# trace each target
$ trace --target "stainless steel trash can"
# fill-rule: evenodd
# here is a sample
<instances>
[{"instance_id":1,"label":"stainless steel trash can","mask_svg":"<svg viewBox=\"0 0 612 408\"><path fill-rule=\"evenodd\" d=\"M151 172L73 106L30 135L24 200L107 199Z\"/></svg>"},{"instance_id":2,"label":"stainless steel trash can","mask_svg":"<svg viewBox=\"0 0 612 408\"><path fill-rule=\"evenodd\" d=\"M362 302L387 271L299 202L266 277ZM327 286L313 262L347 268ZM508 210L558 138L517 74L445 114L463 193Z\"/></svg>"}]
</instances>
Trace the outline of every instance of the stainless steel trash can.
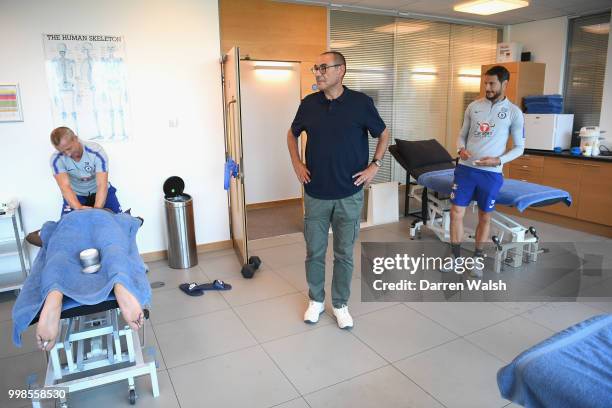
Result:
<instances>
[{"instance_id":1,"label":"stainless steel trash can","mask_svg":"<svg viewBox=\"0 0 612 408\"><path fill-rule=\"evenodd\" d=\"M168 245L168 263L171 268L180 269L189 268L198 264L196 245L193 210L193 200L191 196L182 192L184 185L180 179L179 189L174 186L173 192L165 195L165 210L167 223ZM166 182L163 189L166 193Z\"/></svg>"}]
</instances>

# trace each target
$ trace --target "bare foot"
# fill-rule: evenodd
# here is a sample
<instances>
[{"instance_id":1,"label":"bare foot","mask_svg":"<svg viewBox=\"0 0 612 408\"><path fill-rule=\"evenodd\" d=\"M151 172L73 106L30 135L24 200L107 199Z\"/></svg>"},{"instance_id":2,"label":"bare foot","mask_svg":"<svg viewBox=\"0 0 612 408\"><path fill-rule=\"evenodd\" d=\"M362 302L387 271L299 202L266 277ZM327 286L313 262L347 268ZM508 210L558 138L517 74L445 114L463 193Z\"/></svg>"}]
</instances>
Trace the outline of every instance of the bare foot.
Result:
<instances>
[{"instance_id":1,"label":"bare foot","mask_svg":"<svg viewBox=\"0 0 612 408\"><path fill-rule=\"evenodd\" d=\"M46 351L51 350L55 344L59 331L59 323L61 312L63 294L55 289L48 294L40 314L39 320L37 324L36 334L37 342L39 349Z\"/></svg>"},{"instance_id":2,"label":"bare foot","mask_svg":"<svg viewBox=\"0 0 612 408\"><path fill-rule=\"evenodd\" d=\"M136 331L141 328L144 323L144 313L137 299L121 284L118 283L114 285L114 292L123 318L128 324L132 330Z\"/></svg>"}]
</instances>

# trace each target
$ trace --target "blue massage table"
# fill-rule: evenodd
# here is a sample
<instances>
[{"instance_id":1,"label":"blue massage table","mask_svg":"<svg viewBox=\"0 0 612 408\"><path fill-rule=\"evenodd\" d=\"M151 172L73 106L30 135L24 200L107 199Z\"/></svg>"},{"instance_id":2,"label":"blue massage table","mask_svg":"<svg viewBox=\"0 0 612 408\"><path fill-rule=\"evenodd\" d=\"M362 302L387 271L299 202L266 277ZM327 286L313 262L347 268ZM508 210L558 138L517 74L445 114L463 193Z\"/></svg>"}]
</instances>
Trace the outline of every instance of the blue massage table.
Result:
<instances>
[{"instance_id":1,"label":"blue massage table","mask_svg":"<svg viewBox=\"0 0 612 408\"><path fill-rule=\"evenodd\" d=\"M518 211L522 212L529 207L539 207L562 202L569 206L571 205L571 197L568 192L555 188L537 184L521 181L514 179L505 179L496 201L497 205L516 207ZM417 180L418 184L426 187L431 190L444 194L449 195L451 191L454 174L454 169L445 169L429 172L421 175Z\"/></svg>"},{"instance_id":2,"label":"blue massage table","mask_svg":"<svg viewBox=\"0 0 612 408\"><path fill-rule=\"evenodd\" d=\"M503 397L528 408L612 408L612 315L608 314L594 317L560 332L517 356L511 363L499 370L497 377L498 387Z\"/></svg>"},{"instance_id":3,"label":"blue massage table","mask_svg":"<svg viewBox=\"0 0 612 408\"><path fill-rule=\"evenodd\" d=\"M113 214L99 209L91 209L72 212L57 222L46 222L40 232L43 244L32 266L31 272L24 283L13 308L13 342L20 347L22 334L29 326L38 322L40 311L50 290L59 290L63 295L63 301L59 332L55 344L48 354L47 369L43 384L39 384L34 376L29 377L28 386L34 396L38 395L55 396L62 408L67 406L69 393L75 392L127 379L129 400L133 405L136 401L135 378L144 375L150 376L152 392L155 398L159 395L156 361L144 361L143 352L145 328L134 332L123 320L113 291L114 283L121 283L142 305L145 318L149 318L146 305L150 304L151 290L146 274L147 268L139 254L135 236L143 221L128 214ZM84 274L79 259L80 250L96 247L100 251L101 269L93 274ZM32 399L33 408L41 407L41 400ZM59 386L66 392L57 393Z\"/></svg>"},{"instance_id":4,"label":"blue massage table","mask_svg":"<svg viewBox=\"0 0 612 408\"><path fill-rule=\"evenodd\" d=\"M411 237L419 236L421 227L425 225L437 235L440 240L450 242L450 194L452 190L454 167L422 172L418 175L417 184L422 189L421 194L414 195L414 199L421 202L423 216L421 220L416 220L411 227ZM495 272L500 273L503 263L518 268L525 262L536 262L538 251L538 237L535 228L524 226L507 216L494 211L492 218L492 229L496 231L492 238L496 248L494 267ZM561 202L571 206L571 197L568 192L552 187L511 179L505 179L495 204L516 208L520 213L530 207L538 207L550 205ZM474 231L466 229L464 241L474 241Z\"/></svg>"}]
</instances>

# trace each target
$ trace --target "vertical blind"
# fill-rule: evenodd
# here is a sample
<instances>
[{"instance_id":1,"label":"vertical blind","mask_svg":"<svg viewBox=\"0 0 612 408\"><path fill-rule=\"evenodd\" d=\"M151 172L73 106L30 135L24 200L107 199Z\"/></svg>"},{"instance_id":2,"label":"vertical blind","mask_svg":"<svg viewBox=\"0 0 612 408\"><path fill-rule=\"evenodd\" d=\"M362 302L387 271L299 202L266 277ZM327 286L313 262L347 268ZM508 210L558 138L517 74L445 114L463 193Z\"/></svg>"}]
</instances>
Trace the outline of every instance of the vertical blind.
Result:
<instances>
[{"instance_id":1,"label":"vertical blind","mask_svg":"<svg viewBox=\"0 0 612 408\"><path fill-rule=\"evenodd\" d=\"M577 18L570 20L568 50L568 57L565 82L565 113L574 113L574 130L578 130L584 126L599 126L602 100L610 24L610 12L601 14Z\"/></svg>"},{"instance_id":2,"label":"vertical blind","mask_svg":"<svg viewBox=\"0 0 612 408\"><path fill-rule=\"evenodd\" d=\"M451 151L455 149L456 137L462 123L464 110L469 103L478 97L480 85L480 65L494 62L499 30L480 26L467 26L440 22L372 15L334 10L330 14L330 48L342 52L347 59L347 73L345 84L372 97L394 139L419 140L435 138ZM395 181L405 182L405 171L387 154L384 165L373 182ZM376 140L370 140L370 154L374 152Z\"/></svg>"},{"instance_id":3,"label":"vertical blind","mask_svg":"<svg viewBox=\"0 0 612 408\"><path fill-rule=\"evenodd\" d=\"M394 64L394 17L346 12L338 12L332 11L330 15L330 49L342 52L347 60L347 72L344 79L344 84L352 89L360 91L373 98L375 104L388 129L392 132L394 99L393 94ZM391 181L391 160L385 159L373 182ZM370 138L370 161L372 159L378 139Z\"/></svg>"}]
</instances>

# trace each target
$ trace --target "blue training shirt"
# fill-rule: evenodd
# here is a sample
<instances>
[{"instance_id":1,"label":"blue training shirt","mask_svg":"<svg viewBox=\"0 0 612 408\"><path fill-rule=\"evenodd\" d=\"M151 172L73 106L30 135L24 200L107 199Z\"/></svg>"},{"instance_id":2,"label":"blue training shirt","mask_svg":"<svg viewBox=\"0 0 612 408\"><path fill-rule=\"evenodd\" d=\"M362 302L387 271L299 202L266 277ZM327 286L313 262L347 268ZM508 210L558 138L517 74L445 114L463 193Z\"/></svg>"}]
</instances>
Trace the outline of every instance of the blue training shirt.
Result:
<instances>
[{"instance_id":1,"label":"blue training shirt","mask_svg":"<svg viewBox=\"0 0 612 408\"><path fill-rule=\"evenodd\" d=\"M94 142L88 141L79 141L83 146L83 154L81 158L78 162L67 156L59 152L53 153L50 160L50 164L54 176L60 173L68 173L71 186L76 195L86 196L97 192L96 173L101 172L108 172L108 158L102 146Z\"/></svg>"},{"instance_id":2,"label":"blue training shirt","mask_svg":"<svg viewBox=\"0 0 612 408\"><path fill-rule=\"evenodd\" d=\"M306 158L306 165L310 173L311 181L304 186L307 194L318 199L340 199L353 195L362 189L363 185L355 187L353 175L367 168L369 161L368 131L372 137L379 137L386 127L371 98L363 93L344 87L344 92L335 100L328 100L322 91L307 96L302 100L291 127L292 134L297 138L303 130L307 133Z\"/></svg>"}]
</instances>

